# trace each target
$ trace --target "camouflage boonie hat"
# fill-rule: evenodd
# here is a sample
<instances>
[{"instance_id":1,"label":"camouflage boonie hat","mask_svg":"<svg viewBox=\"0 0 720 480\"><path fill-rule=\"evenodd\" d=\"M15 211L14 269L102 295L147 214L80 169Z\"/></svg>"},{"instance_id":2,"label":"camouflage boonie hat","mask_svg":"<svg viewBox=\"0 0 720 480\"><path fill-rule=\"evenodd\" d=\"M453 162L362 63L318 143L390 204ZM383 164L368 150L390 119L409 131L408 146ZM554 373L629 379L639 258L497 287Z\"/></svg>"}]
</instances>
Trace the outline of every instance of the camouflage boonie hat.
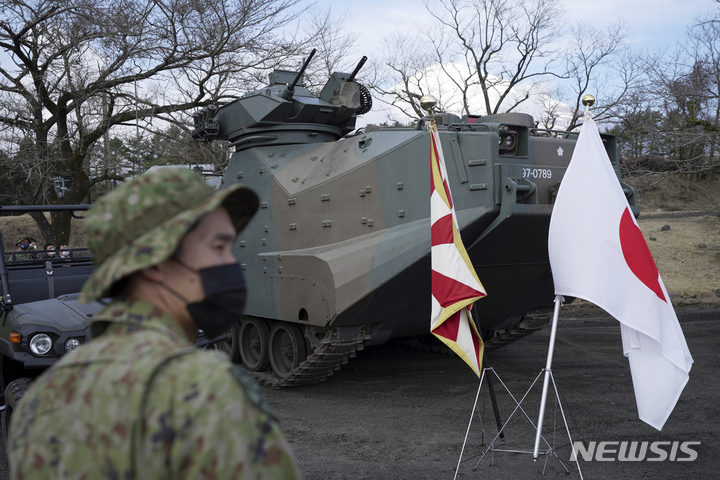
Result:
<instances>
[{"instance_id":1,"label":"camouflage boonie hat","mask_svg":"<svg viewBox=\"0 0 720 480\"><path fill-rule=\"evenodd\" d=\"M22 235L17 238L14 245L16 246L22 242L22 240L29 240L29 237L25 235Z\"/></svg>"},{"instance_id":2,"label":"camouflage boonie hat","mask_svg":"<svg viewBox=\"0 0 720 480\"><path fill-rule=\"evenodd\" d=\"M259 203L257 196L251 189L237 184L218 191L208 186L202 176L189 169L168 168L137 176L99 199L88 211L84 222L87 241L95 259L95 271L81 289L81 302L88 302L107 296L115 283L133 272L159 264L171 257L188 231L203 215L223 206L227 209L238 233L242 230L256 211Z\"/></svg>"}]
</instances>

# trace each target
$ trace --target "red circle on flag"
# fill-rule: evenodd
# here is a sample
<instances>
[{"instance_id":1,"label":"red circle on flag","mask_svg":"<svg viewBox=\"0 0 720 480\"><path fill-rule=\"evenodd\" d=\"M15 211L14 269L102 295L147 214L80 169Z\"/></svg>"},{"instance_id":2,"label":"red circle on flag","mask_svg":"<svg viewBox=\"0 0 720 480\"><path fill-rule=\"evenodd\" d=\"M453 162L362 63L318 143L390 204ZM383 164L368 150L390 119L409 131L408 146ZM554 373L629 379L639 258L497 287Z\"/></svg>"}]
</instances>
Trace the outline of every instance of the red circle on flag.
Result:
<instances>
[{"instance_id":1,"label":"red circle on flag","mask_svg":"<svg viewBox=\"0 0 720 480\"><path fill-rule=\"evenodd\" d=\"M646 286L656 294L659 298L667 303L664 293L659 282L659 273L649 250L640 230L634 221L631 212L627 206L622 216L619 227L619 236L623 255L628 266L635 276Z\"/></svg>"}]
</instances>

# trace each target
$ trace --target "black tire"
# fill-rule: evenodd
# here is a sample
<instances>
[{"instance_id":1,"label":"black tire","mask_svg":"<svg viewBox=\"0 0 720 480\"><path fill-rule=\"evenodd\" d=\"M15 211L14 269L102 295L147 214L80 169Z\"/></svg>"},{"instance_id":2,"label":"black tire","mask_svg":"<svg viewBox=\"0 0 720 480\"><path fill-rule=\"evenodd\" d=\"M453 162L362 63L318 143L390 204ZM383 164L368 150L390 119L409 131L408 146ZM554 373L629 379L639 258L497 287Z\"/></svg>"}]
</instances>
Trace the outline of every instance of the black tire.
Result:
<instances>
[{"instance_id":1,"label":"black tire","mask_svg":"<svg viewBox=\"0 0 720 480\"><path fill-rule=\"evenodd\" d=\"M223 341L214 344L213 348L227 355L230 361L234 363L240 363L240 347L238 342L240 326L240 322L236 322L227 333L227 339Z\"/></svg>"},{"instance_id":2,"label":"black tire","mask_svg":"<svg viewBox=\"0 0 720 480\"><path fill-rule=\"evenodd\" d=\"M270 349L269 354L271 367L275 375L281 379L289 376L293 369L297 368L306 358L305 341L300 329L296 325L285 322L278 322L273 327L270 333Z\"/></svg>"},{"instance_id":3,"label":"black tire","mask_svg":"<svg viewBox=\"0 0 720 480\"><path fill-rule=\"evenodd\" d=\"M263 371L267 369L269 362L269 331L267 323L265 320L254 318L244 318L241 323L238 336L239 354L242 364L247 370L254 372Z\"/></svg>"},{"instance_id":4,"label":"black tire","mask_svg":"<svg viewBox=\"0 0 720 480\"><path fill-rule=\"evenodd\" d=\"M1 413L0 417L1 433L3 452L6 458L9 446L10 422L12 417L13 411L33 381L33 379L27 378L20 378L9 383L4 392L5 398L5 408Z\"/></svg>"}]
</instances>

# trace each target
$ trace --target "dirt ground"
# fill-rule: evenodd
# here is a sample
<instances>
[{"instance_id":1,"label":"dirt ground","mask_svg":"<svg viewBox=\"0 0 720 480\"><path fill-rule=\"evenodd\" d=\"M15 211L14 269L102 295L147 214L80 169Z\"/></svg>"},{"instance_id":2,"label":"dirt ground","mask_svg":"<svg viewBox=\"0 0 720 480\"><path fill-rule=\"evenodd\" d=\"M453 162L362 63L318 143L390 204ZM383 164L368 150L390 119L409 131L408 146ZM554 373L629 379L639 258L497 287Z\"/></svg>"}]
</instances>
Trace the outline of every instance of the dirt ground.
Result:
<instances>
[{"instance_id":1,"label":"dirt ground","mask_svg":"<svg viewBox=\"0 0 720 480\"><path fill-rule=\"evenodd\" d=\"M307 480L342 479L453 479L480 382L458 357L415 351L392 343L368 348L322 384L282 391L263 390L282 421L281 425L294 450ZM720 410L719 358L715 340L720 337L720 308L680 308L678 312L694 362L689 381L675 409L660 433L637 418L629 367L623 354L618 323L597 309L566 307L562 308L552 369L574 440L598 441L701 441L696 462L661 461L619 462L580 461L583 478L638 479L717 478L720 462ZM531 453L489 452L476 469L472 470L497 432L487 385L483 383L457 478L510 479L542 478L546 447L536 463ZM545 367L550 328L545 329L493 353L487 361L518 401ZM544 436L566 463L571 453L552 387L547 404ZM505 429L505 444L498 448L533 452L534 432L520 412L515 414ZM533 423L537 422L542 377L521 404ZM506 422L516 405L496 378L494 384L502 421ZM544 477L567 477L561 462L549 456ZM581 478L573 463L568 467L572 478Z\"/></svg>"},{"instance_id":2,"label":"dirt ground","mask_svg":"<svg viewBox=\"0 0 720 480\"><path fill-rule=\"evenodd\" d=\"M533 462L531 453L491 452L474 468L497 432L486 382L478 392L479 380L458 357L417 351L391 343L375 347L369 347L323 383L295 389L282 390L262 389L280 419L282 428L295 453L306 480L392 480L453 479L477 395L478 399L457 479L484 479L581 478L573 464L568 463L570 452L565 431L552 388L549 395L543 431L545 439L568 465L569 475L558 460L549 456L543 478L547 446L543 446L538 462ZM716 346L720 333L720 308L679 307L678 315L695 362L688 383L661 433L638 419L627 360L623 356L618 323L598 309L571 305L562 308L552 370L574 441L699 441L697 461L579 462L583 479L715 479L720 468L720 387L720 359ZM515 406L504 385L519 401L536 378L537 382L521 405L533 423L537 421L542 378L538 377L545 365L550 329L546 328L491 354L484 365L493 368L502 382L492 376L502 422L506 422ZM534 432L520 412L505 427L505 444L496 448L533 451ZM8 479L6 465L0 465L0 479Z\"/></svg>"},{"instance_id":3,"label":"dirt ground","mask_svg":"<svg viewBox=\"0 0 720 480\"><path fill-rule=\"evenodd\" d=\"M0 233L2 233L4 247L6 251L10 251L15 250L14 242L20 234L36 239L40 249L46 243L46 239L42 235L39 228L36 223L29 215L25 215L6 217L0 217ZM70 248L77 248L85 246L85 236L81 219L72 219L71 223ZM49 219L49 213L45 216Z\"/></svg>"}]
</instances>

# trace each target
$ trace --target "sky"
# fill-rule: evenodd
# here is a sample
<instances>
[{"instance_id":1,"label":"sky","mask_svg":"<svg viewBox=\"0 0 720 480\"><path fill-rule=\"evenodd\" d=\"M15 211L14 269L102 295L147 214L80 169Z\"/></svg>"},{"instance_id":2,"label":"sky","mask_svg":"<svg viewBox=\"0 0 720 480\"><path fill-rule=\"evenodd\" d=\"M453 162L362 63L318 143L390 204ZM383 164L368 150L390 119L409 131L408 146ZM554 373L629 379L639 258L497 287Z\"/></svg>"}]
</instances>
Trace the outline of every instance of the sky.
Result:
<instances>
[{"instance_id":1,"label":"sky","mask_svg":"<svg viewBox=\"0 0 720 480\"><path fill-rule=\"evenodd\" d=\"M683 36L686 29L698 16L720 11L720 5L712 0L576 0L562 2L569 23L581 21L603 28L622 19L627 22L631 30L630 41L635 45L642 48L652 48L662 45L670 45ZM347 27L360 36L358 43L367 46L368 56L381 46L381 38L395 31L411 31L418 25L431 19L422 0L365 0L361 2L339 2L335 0L318 0L310 1L302 0L301 5L310 5L314 3L315 7L323 11L332 8L333 13L346 14L348 18ZM437 0L431 0L430 4L437 3Z\"/></svg>"},{"instance_id":2,"label":"sky","mask_svg":"<svg viewBox=\"0 0 720 480\"><path fill-rule=\"evenodd\" d=\"M628 42L635 50L648 51L666 48L671 49L683 38L689 26L695 23L698 17L720 12L720 5L712 0L577 0L563 2L566 24L575 24L578 20L602 30L622 19L629 28ZM424 6L423 0L365 0L361 2L339 2L335 0L314 0L314 8L324 12L331 7L334 15L346 15L346 27L357 36L357 56L380 57L383 53L382 39L397 31L408 32L418 29L418 25L430 23L432 19ZM378 111L367 114L361 123L380 121ZM302 0L301 5L309 5L313 2ZM432 4L437 4L437 0L430 0Z\"/></svg>"}]
</instances>

